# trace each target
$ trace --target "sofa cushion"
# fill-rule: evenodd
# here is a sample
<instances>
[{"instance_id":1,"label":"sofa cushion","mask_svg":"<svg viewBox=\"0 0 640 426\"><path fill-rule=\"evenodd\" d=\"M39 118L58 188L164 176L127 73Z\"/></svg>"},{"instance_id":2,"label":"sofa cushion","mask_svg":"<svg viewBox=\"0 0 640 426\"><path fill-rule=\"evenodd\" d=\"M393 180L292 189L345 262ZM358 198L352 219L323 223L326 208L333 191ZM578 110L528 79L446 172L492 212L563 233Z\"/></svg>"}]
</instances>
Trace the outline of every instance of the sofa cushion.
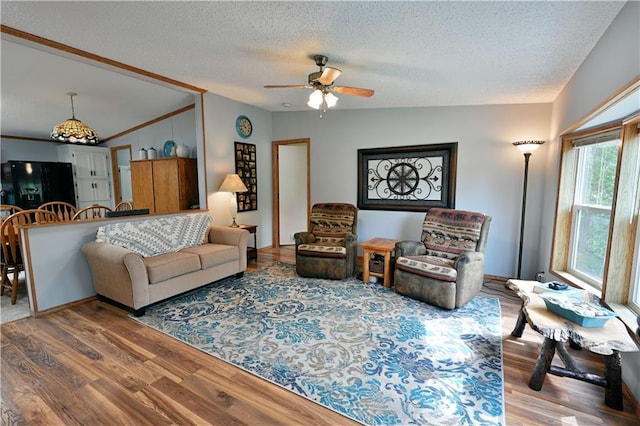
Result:
<instances>
[{"instance_id":1,"label":"sofa cushion","mask_svg":"<svg viewBox=\"0 0 640 426\"><path fill-rule=\"evenodd\" d=\"M148 257L167 253L176 252L184 248L199 245L203 243L207 235L211 220L210 216L206 214L195 214L189 215L164 217L138 221L114 223L98 227L96 242L108 243L124 247L137 253L144 257Z\"/></svg>"},{"instance_id":2,"label":"sofa cushion","mask_svg":"<svg viewBox=\"0 0 640 426\"><path fill-rule=\"evenodd\" d=\"M453 260L446 259L427 255L428 256L421 256L399 257L396 261L396 268L402 270L410 272L419 275L435 279L442 281L455 282L457 278L457 270L453 268L454 264Z\"/></svg>"},{"instance_id":3,"label":"sofa cushion","mask_svg":"<svg viewBox=\"0 0 640 426\"><path fill-rule=\"evenodd\" d=\"M345 246L334 245L312 244L302 244L298 246L297 255L306 256L322 257L339 258L346 258L347 252Z\"/></svg>"},{"instance_id":4,"label":"sofa cushion","mask_svg":"<svg viewBox=\"0 0 640 426\"><path fill-rule=\"evenodd\" d=\"M182 275L192 272L200 270L201 266L198 254L180 252L178 253L170 253L144 258L143 262L147 270L150 285L160 282Z\"/></svg>"},{"instance_id":5,"label":"sofa cushion","mask_svg":"<svg viewBox=\"0 0 640 426\"><path fill-rule=\"evenodd\" d=\"M183 249L180 253L191 253L196 255L200 258L201 269L207 269L225 263L236 261L240 258L238 247L211 243L210 243Z\"/></svg>"}]
</instances>

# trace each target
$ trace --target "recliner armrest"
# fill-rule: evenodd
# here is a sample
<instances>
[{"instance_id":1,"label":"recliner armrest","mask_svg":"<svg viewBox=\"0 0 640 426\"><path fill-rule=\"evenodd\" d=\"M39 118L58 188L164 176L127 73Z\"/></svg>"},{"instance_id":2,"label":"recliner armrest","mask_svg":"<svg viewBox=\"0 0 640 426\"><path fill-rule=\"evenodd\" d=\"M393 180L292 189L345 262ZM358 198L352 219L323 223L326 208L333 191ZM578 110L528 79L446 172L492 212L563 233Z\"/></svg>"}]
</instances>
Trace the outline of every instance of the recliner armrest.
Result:
<instances>
[{"instance_id":1,"label":"recliner armrest","mask_svg":"<svg viewBox=\"0 0 640 426\"><path fill-rule=\"evenodd\" d=\"M345 239L344 243L345 247L352 247L357 245L357 235L353 234L348 234L345 238Z\"/></svg>"},{"instance_id":2,"label":"recliner armrest","mask_svg":"<svg viewBox=\"0 0 640 426\"><path fill-rule=\"evenodd\" d=\"M315 242L315 237L312 233L308 232L304 231L306 232L299 232L294 234L294 238L295 244L296 247L301 244L309 244Z\"/></svg>"},{"instance_id":3,"label":"recliner armrest","mask_svg":"<svg viewBox=\"0 0 640 426\"><path fill-rule=\"evenodd\" d=\"M423 242L415 241L401 241L396 243L395 248L395 256L400 257L426 255L426 248Z\"/></svg>"},{"instance_id":4,"label":"recliner armrest","mask_svg":"<svg viewBox=\"0 0 640 426\"><path fill-rule=\"evenodd\" d=\"M464 266L472 263L484 261L484 254L480 252L474 252L470 251L461 254L456 258L454 264L454 268L459 269L466 267Z\"/></svg>"}]
</instances>

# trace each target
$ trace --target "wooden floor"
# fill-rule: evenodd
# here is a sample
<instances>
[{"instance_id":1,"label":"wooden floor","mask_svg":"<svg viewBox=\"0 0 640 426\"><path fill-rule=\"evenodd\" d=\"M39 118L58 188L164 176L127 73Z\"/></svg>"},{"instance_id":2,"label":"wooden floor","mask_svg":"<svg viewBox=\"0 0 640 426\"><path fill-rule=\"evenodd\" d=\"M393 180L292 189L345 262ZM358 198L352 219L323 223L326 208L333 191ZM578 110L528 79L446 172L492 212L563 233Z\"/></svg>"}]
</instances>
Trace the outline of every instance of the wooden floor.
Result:
<instances>
[{"instance_id":1,"label":"wooden floor","mask_svg":"<svg viewBox=\"0 0 640 426\"><path fill-rule=\"evenodd\" d=\"M355 423L336 413L216 359L128 318L125 311L97 301L93 301L35 319L22 319L1 326L1 424L82 425L242 424L255 425L284 424L317 425L350 425ZM506 425L640 425L640 419L626 396L624 412L604 406L604 388L571 379L548 376L540 392L531 391L527 385L542 339L528 327L521 340L510 337L521 302L499 279L486 282L484 293L499 297L502 305L506 420ZM279 250L261 249L258 262L250 263L249 270L263 267L275 261L295 263L291 247ZM584 365L598 374L603 368L599 356L581 350L577 355Z\"/></svg>"}]
</instances>

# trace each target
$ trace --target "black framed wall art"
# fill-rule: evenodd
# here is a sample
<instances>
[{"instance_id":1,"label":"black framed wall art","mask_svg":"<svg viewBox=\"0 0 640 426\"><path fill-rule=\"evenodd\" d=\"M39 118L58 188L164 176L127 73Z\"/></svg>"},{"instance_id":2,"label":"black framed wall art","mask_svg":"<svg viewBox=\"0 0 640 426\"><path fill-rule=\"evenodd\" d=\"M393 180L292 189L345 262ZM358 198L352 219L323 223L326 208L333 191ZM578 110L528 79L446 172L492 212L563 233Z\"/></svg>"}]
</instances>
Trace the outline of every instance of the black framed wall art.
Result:
<instances>
[{"instance_id":1,"label":"black framed wall art","mask_svg":"<svg viewBox=\"0 0 640 426\"><path fill-rule=\"evenodd\" d=\"M240 177L247 188L248 192L236 194L237 198L239 212L257 210L258 206L257 178L256 159L256 145L247 143L235 142L235 164L236 174Z\"/></svg>"},{"instance_id":2,"label":"black framed wall art","mask_svg":"<svg viewBox=\"0 0 640 426\"><path fill-rule=\"evenodd\" d=\"M455 195L457 156L457 142L448 143L367 149L358 149L358 208L365 210L385 210L426 211L432 207L455 208Z\"/></svg>"}]
</instances>

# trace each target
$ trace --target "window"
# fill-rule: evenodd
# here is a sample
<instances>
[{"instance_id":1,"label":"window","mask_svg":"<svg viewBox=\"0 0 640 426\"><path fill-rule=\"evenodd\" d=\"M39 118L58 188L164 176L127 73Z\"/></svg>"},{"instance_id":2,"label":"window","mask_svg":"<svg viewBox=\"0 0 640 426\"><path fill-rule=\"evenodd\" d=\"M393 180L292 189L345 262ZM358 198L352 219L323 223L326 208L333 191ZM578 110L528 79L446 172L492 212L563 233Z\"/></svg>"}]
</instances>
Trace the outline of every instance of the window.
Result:
<instances>
[{"instance_id":1,"label":"window","mask_svg":"<svg viewBox=\"0 0 640 426\"><path fill-rule=\"evenodd\" d=\"M636 180L635 209L636 232L635 237L635 246L633 258L633 268L630 292L629 303L632 310L635 311L636 315L640 315L640 170L636 170L636 174L639 180ZM637 169L640 169L640 149L636 152L636 165ZM640 133L640 129L637 129L639 134Z\"/></svg>"},{"instance_id":2,"label":"window","mask_svg":"<svg viewBox=\"0 0 640 426\"><path fill-rule=\"evenodd\" d=\"M618 132L610 132L604 135L597 135L582 139L577 139L572 143L578 152L578 163L574 199L570 240L570 253L568 271L594 287L601 289L604 276L605 260L609 237L609 231L619 147Z\"/></svg>"},{"instance_id":3,"label":"window","mask_svg":"<svg viewBox=\"0 0 640 426\"><path fill-rule=\"evenodd\" d=\"M636 312L636 314L640 315L640 226L638 226L638 231L636 235L636 241L634 259L634 271L631 290L630 295L629 304L632 309Z\"/></svg>"},{"instance_id":4,"label":"window","mask_svg":"<svg viewBox=\"0 0 640 426\"><path fill-rule=\"evenodd\" d=\"M639 222L640 196L640 113L637 102L625 103L625 97L620 93L610 105L632 105L633 111L626 110L618 119L601 124L592 119L593 127L583 125L579 131L562 136L561 143L560 175L556 208L550 271L562 280L594 292L607 302L629 326L635 328L636 317L640 312L640 226ZM634 100L640 95L640 79L623 91Z\"/></svg>"}]
</instances>

